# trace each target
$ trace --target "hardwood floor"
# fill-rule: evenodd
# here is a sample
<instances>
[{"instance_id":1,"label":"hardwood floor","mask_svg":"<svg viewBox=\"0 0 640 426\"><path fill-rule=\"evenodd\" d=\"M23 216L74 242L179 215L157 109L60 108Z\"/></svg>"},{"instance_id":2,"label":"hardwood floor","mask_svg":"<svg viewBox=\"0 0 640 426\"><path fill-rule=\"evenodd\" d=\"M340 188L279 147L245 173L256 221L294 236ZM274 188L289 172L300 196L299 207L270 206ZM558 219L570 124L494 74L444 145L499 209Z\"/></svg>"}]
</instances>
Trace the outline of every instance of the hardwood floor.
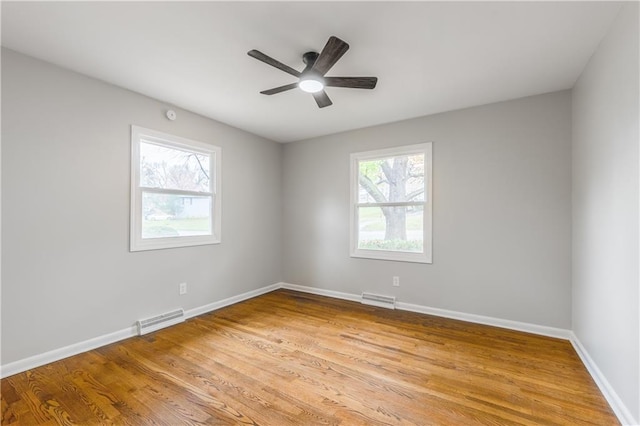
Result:
<instances>
[{"instance_id":1,"label":"hardwood floor","mask_svg":"<svg viewBox=\"0 0 640 426\"><path fill-rule=\"evenodd\" d=\"M612 425L619 424L568 341L413 313L375 308L354 303L284 290L280 290L190 320L144 337L136 337L3 379L1 383L2 425L71 424L127 424L132 425L233 424L288 425L336 424L347 425L422 425L523 424L527 425L582 424Z\"/></svg>"}]
</instances>

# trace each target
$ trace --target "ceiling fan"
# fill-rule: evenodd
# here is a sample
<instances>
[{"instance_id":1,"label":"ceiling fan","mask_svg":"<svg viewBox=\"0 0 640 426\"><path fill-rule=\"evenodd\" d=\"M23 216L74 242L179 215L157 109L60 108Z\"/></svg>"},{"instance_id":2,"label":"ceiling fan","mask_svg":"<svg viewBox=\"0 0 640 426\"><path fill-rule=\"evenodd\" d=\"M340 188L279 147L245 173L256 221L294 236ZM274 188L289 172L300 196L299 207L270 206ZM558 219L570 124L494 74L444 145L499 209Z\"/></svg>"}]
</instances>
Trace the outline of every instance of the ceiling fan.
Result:
<instances>
[{"instance_id":1,"label":"ceiling fan","mask_svg":"<svg viewBox=\"0 0 640 426\"><path fill-rule=\"evenodd\" d=\"M332 67L346 52L349 48L348 44L335 36L331 36L319 55L317 52L308 52L303 55L303 61L306 66L304 70L300 72L272 58L257 50L249 50L248 55L298 78L298 82L259 92L266 95L277 94L297 87L304 91L312 94L317 104L321 108L332 105L332 102L324 90L325 87L336 87L366 89L374 89L377 83L377 77L326 77L325 75Z\"/></svg>"}]
</instances>

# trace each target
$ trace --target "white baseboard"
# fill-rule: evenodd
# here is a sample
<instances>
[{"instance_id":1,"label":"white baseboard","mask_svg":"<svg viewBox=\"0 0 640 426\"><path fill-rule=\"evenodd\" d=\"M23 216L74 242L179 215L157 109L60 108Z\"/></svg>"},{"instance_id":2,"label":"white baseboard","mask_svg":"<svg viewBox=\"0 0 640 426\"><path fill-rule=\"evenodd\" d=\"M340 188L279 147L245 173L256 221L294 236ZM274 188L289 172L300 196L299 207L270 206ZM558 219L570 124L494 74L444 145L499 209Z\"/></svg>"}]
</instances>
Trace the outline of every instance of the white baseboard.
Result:
<instances>
[{"instance_id":1,"label":"white baseboard","mask_svg":"<svg viewBox=\"0 0 640 426\"><path fill-rule=\"evenodd\" d=\"M133 326L128 328L117 331L93 338L67 346L19 360L0 366L0 377L4 378L16 374L56 361L101 347L137 335L137 328Z\"/></svg>"},{"instance_id":2,"label":"white baseboard","mask_svg":"<svg viewBox=\"0 0 640 426\"><path fill-rule=\"evenodd\" d=\"M281 283L277 283L247 292L205 305L185 311L185 319L187 319L225 307L246 300L256 297L281 288Z\"/></svg>"},{"instance_id":3,"label":"white baseboard","mask_svg":"<svg viewBox=\"0 0 640 426\"><path fill-rule=\"evenodd\" d=\"M291 290L324 296L340 299L359 302L362 296L353 294L311 287L287 283L281 282L281 288Z\"/></svg>"},{"instance_id":4,"label":"white baseboard","mask_svg":"<svg viewBox=\"0 0 640 426\"><path fill-rule=\"evenodd\" d=\"M532 324L490 317L447 310L402 302L396 302L396 309L454 319L520 331L568 340L570 340L571 334L570 330ZM286 283L280 283L282 288L309 293L324 296L359 302L361 301L361 295L352 294Z\"/></svg>"},{"instance_id":5,"label":"white baseboard","mask_svg":"<svg viewBox=\"0 0 640 426\"><path fill-rule=\"evenodd\" d=\"M626 426L636 426L640 425L640 419L634 419L634 417L615 391L601 371L590 356L586 349L582 344L575 334L571 332L570 341L574 348L580 358L602 393L621 423Z\"/></svg>"},{"instance_id":6,"label":"white baseboard","mask_svg":"<svg viewBox=\"0 0 640 426\"><path fill-rule=\"evenodd\" d=\"M110 333L40 354L19 360L0 366L0 377L3 378L16 374L72 356L132 337L137 336L137 328L134 326ZM261 295L281 288L281 282L212 303L185 311L185 319L190 318Z\"/></svg>"},{"instance_id":7,"label":"white baseboard","mask_svg":"<svg viewBox=\"0 0 640 426\"><path fill-rule=\"evenodd\" d=\"M519 331L566 340L570 340L571 331L566 329L557 328L516 321L461 312L429 307L402 302L396 302L396 308L402 310L420 313L458 320Z\"/></svg>"}]
</instances>

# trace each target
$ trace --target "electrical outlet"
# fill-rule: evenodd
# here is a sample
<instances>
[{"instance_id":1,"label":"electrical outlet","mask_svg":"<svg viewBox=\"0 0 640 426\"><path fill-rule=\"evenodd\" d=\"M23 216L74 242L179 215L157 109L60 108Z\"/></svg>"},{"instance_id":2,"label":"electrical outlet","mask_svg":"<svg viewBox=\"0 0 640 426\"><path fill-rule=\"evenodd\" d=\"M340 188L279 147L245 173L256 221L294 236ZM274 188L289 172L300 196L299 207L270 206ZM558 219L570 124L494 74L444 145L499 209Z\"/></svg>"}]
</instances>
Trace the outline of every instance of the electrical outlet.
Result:
<instances>
[{"instance_id":1,"label":"electrical outlet","mask_svg":"<svg viewBox=\"0 0 640 426\"><path fill-rule=\"evenodd\" d=\"M186 294L187 292L187 283L185 282L179 284L179 294L182 295Z\"/></svg>"},{"instance_id":2,"label":"electrical outlet","mask_svg":"<svg viewBox=\"0 0 640 426\"><path fill-rule=\"evenodd\" d=\"M393 276L392 281L392 285L395 287L399 287L400 285L400 280L398 276Z\"/></svg>"}]
</instances>

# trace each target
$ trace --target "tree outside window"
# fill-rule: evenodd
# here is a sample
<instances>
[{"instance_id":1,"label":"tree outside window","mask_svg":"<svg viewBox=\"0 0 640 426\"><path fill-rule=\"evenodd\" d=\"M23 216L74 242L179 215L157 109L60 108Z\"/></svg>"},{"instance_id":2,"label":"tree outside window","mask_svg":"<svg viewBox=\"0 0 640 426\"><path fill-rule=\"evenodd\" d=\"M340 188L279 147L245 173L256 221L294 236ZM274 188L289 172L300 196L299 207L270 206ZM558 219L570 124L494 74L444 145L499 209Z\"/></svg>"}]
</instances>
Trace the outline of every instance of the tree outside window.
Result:
<instances>
[{"instance_id":1,"label":"tree outside window","mask_svg":"<svg viewBox=\"0 0 640 426\"><path fill-rule=\"evenodd\" d=\"M431 206L429 193L431 168L431 143L386 150L352 154L352 207L353 212L352 245L352 256L359 257L386 258L390 260L426 261L430 257L431 215Z\"/></svg>"},{"instance_id":2,"label":"tree outside window","mask_svg":"<svg viewBox=\"0 0 640 426\"><path fill-rule=\"evenodd\" d=\"M210 244L220 243L220 187L220 159L221 151L219 147L135 126L132 127L131 251Z\"/></svg>"}]
</instances>

